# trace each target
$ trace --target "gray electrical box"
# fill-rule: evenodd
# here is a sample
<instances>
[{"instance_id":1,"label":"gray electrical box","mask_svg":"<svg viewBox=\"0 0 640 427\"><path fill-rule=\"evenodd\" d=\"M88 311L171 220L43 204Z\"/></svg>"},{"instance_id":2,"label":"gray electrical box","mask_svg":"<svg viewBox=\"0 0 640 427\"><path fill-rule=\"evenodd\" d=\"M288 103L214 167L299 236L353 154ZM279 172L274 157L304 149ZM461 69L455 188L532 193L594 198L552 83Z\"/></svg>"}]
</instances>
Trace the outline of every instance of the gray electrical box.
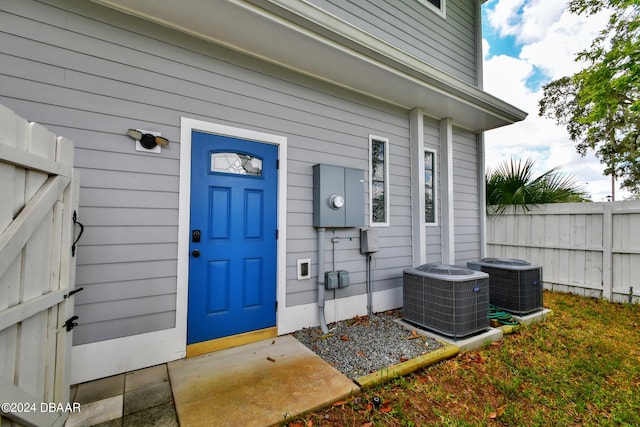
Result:
<instances>
[{"instance_id":1,"label":"gray electrical box","mask_svg":"<svg viewBox=\"0 0 640 427\"><path fill-rule=\"evenodd\" d=\"M338 272L332 271L328 271L330 272L325 272L325 287L328 289L337 289L339 286L339 276Z\"/></svg>"},{"instance_id":2,"label":"gray electrical box","mask_svg":"<svg viewBox=\"0 0 640 427\"><path fill-rule=\"evenodd\" d=\"M362 170L322 164L313 165L313 227L359 227L364 226L364 171Z\"/></svg>"},{"instance_id":3,"label":"gray electrical box","mask_svg":"<svg viewBox=\"0 0 640 427\"><path fill-rule=\"evenodd\" d=\"M369 228L360 228L360 238L361 246L360 250L362 254L368 254L380 251L379 250L379 241L378 234L377 230Z\"/></svg>"},{"instance_id":4,"label":"gray electrical box","mask_svg":"<svg viewBox=\"0 0 640 427\"><path fill-rule=\"evenodd\" d=\"M349 272L345 270L339 270L337 271L338 275L339 288L344 288L349 286L350 284L350 279Z\"/></svg>"}]
</instances>

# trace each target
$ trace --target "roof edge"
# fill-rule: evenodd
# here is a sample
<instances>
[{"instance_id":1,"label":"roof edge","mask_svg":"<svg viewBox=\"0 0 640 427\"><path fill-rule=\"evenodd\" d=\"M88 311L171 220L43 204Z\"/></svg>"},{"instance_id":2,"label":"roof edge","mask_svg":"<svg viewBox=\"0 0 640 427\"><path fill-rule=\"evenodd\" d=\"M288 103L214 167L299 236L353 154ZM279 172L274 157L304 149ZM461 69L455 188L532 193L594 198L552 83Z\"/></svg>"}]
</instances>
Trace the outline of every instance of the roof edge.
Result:
<instances>
[{"instance_id":1,"label":"roof edge","mask_svg":"<svg viewBox=\"0 0 640 427\"><path fill-rule=\"evenodd\" d=\"M528 113L471 84L464 81L372 35L305 0L245 0L247 2L289 19L296 24L346 46L356 51L379 61L439 89L455 95L460 98L477 104L490 111L494 110L505 117L510 117L515 122L523 120L527 117Z\"/></svg>"}]
</instances>

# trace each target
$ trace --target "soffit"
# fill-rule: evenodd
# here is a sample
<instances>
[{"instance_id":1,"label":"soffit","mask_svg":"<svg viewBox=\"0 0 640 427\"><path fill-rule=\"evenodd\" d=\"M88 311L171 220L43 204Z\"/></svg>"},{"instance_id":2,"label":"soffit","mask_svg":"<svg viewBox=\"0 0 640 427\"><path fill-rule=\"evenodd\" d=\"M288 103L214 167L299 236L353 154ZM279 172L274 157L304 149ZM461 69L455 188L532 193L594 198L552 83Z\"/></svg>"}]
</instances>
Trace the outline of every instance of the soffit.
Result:
<instances>
[{"instance_id":1,"label":"soffit","mask_svg":"<svg viewBox=\"0 0 640 427\"><path fill-rule=\"evenodd\" d=\"M390 45L303 0L92 0L98 3L280 65L331 83L409 109L422 108L426 114L435 118L451 118L455 125L474 131L482 131L510 124L525 119L525 112Z\"/></svg>"}]
</instances>

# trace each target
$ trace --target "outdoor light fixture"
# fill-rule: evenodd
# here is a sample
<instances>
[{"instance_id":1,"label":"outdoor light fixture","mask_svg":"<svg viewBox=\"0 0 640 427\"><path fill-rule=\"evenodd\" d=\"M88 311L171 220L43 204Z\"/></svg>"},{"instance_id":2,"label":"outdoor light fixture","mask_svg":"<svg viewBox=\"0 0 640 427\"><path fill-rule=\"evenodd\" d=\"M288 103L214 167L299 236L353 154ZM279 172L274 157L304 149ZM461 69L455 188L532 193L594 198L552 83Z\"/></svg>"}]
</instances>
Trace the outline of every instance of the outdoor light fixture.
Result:
<instances>
[{"instance_id":1,"label":"outdoor light fixture","mask_svg":"<svg viewBox=\"0 0 640 427\"><path fill-rule=\"evenodd\" d=\"M160 148L156 146L168 146L169 144L168 139L161 137L159 132L153 132L145 131L137 129L129 129L127 133L130 137L139 142L142 147L147 150L152 150L158 148Z\"/></svg>"}]
</instances>

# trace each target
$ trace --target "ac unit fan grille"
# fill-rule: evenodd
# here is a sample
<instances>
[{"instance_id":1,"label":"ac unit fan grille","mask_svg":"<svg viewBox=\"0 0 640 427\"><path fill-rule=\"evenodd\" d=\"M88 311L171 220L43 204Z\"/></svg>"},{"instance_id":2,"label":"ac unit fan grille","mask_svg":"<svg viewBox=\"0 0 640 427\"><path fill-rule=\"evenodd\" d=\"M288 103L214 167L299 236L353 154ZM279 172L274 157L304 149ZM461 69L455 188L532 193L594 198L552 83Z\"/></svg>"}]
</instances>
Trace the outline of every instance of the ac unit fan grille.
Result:
<instances>
[{"instance_id":1,"label":"ac unit fan grille","mask_svg":"<svg viewBox=\"0 0 640 427\"><path fill-rule=\"evenodd\" d=\"M403 313L406 320L415 324L445 335L453 337L462 337L486 330L489 326L488 312L489 308L489 279L485 275L478 277L476 272L472 272L471 279L464 281L458 279L451 281L442 278L441 274L436 273L437 277L431 276L427 273L416 274L405 272L404 276Z\"/></svg>"}]
</instances>

